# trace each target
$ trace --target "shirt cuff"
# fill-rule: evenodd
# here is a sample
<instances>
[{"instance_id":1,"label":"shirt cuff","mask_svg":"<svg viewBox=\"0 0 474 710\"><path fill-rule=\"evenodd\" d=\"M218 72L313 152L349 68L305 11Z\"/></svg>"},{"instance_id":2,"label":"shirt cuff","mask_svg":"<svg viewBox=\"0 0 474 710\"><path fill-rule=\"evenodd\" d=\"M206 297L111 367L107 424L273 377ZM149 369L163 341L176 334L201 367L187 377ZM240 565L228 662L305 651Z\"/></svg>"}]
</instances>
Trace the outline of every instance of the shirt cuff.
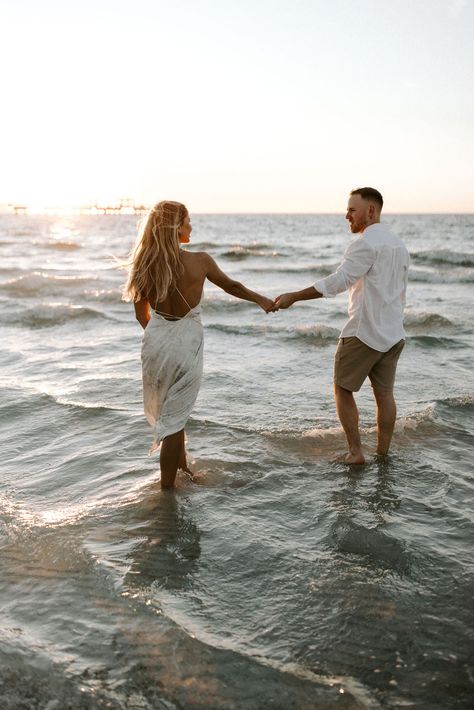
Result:
<instances>
[{"instance_id":1,"label":"shirt cuff","mask_svg":"<svg viewBox=\"0 0 474 710\"><path fill-rule=\"evenodd\" d=\"M324 298L330 297L327 291L327 289L325 283L326 279L320 279L313 284L313 287L320 293L321 293Z\"/></svg>"}]
</instances>

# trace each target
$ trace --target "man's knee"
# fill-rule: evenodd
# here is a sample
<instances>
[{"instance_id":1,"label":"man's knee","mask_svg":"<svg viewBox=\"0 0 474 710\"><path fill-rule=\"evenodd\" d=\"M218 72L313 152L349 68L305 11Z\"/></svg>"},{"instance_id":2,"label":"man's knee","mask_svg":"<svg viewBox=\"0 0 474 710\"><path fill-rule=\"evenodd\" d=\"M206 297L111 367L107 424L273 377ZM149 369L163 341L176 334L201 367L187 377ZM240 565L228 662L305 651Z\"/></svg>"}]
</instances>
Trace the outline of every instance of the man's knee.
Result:
<instances>
[{"instance_id":1,"label":"man's knee","mask_svg":"<svg viewBox=\"0 0 474 710\"><path fill-rule=\"evenodd\" d=\"M394 401L394 397L393 390L386 390L378 388L373 387L373 391L374 397L377 403L378 404L391 403Z\"/></svg>"},{"instance_id":2,"label":"man's knee","mask_svg":"<svg viewBox=\"0 0 474 710\"><path fill-rule=\"evenodd\" d=\"M350 390L339 385L335 383L334 384L334 390L335 396L348 397L353 397L354 392Z\"/></svg>"}]
</instances>

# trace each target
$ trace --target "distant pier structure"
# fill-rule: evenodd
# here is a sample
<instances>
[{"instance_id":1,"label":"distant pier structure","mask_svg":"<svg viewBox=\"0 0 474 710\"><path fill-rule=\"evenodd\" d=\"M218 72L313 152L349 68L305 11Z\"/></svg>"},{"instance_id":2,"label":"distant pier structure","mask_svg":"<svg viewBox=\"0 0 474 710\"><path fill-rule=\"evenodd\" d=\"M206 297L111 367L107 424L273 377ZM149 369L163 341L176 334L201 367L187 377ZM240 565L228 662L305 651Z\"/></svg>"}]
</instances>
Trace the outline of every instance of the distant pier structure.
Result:
<instances>
[{"instance_id":1,"label":"distant pier structure","mask_svg":"<svg viewBox=\"0 0 474 710\"><path fill-rule=\"evenodd\" d=\"M149 208L142 204L136 204L132 198L121 198L116 204L108 205L101 204L97 202L92 206L85 207L82 211L86 213L105 214L138 214L147 212Z\"/></svg>"},{"instance_id":2,"label":"distant pier structure","mask_svg":"<svg viewBox=\"0 0 474 710\"><path fill-rule=\"evenodd\" d=\"M22 204L8 204L8 209L16 215L35 214L48 214L52 215L61 214L102 215L129 215L146 213L150 208L142 203L136 203L133 198L122 198L116 202L108 204L97 201L93 204L70 207L53 206L45 207L30 206Z\"/></svg>"}]
</instances>

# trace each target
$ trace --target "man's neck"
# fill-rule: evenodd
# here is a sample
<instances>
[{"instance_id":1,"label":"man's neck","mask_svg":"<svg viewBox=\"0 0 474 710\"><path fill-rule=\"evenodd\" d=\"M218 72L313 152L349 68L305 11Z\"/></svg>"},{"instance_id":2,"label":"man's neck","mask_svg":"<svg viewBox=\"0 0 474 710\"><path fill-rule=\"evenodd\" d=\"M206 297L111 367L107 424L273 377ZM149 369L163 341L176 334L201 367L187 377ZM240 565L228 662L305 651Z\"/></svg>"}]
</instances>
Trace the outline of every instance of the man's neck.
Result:
<instances>
[{"instance_id":1,"label":"man's neck","mask_svg":"<svg viewBox=\"0 0 474 710\"><path fill-rule=\"evenodd\" d=\"M374 219L368 222L361 231L362 234L367 228L376 224L380 223L380 218L376 219Z\"/></svg>"}]
</instances>

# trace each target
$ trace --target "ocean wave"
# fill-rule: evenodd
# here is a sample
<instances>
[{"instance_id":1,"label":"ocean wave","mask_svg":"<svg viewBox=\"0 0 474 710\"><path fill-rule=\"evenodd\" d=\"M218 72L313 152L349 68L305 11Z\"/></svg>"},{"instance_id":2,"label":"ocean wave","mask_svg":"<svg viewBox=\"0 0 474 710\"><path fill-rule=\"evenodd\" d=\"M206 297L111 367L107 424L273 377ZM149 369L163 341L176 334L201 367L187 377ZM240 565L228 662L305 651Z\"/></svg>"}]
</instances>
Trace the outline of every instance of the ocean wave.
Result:
<instances>
[{"instance_id":1,"label":"ocean wave","mask_svg":"<svg viewBox=\"0 0 474 710\"><path fill-rule=\"evenodd\" d=\"M51 327L64 324L68 322L81 320L102 319L111 320L112 318L107 314L91 308L81 306L65 304L42 304L33 308L29 308L21 313L9 315L8 320L9 323L35 328Z\"/></svg>"},{"instance_id":2,"label":"ocean wave","mask_svg":"<svg viewBox=\"0 0 474 710\"><path fill-rule=\"evenodd\" d=\"M329 343L333 343L339 336L339 329L329 326L322 325L310 326L301 326L294 328L282 328L277 326L259 325L245 325L209 324L205 328L228 334L250 336L266 336L300 340L313 344L325 345Z\"/></svg>"},{"instance_id":3,"label":"ocean wave","mask_svg":"<svg viewBox=\"0 0 474 710\"><path fill-rule=\"evenodd\" d=\"M62 292L66 289L95 281L94 277L80 276L57 276L43 272L39 272L35 271L2 283L0 283L0 290L16 296L29 295L35 295L39 292Z\"/></svg>"},{"instance_id":4,"label":"ocean wave","mask_svg":"<svg viewBox=\"0 0 474 710\"><path fill-rule=\"evenodd\" d=\"M462 396L445 398L437 400L423 409L400 418L396 420L395 429L395 434L412 434L426 436L437 436L442 432L449 433L452 429L453 419L455 427L458 427L465 415L474 409L474 394L467 394Z\"/></svg>"},{"instance_id":5,"label":"ocean wave","mask_svg":"<svg viewBox=\"0 0 474 710\"><path fill-rule=\"evenodd\" d=\"M404 437L413 438L437 437L443 433L448 434L452 431L451 419L474 409L474 395L465 395L465 396L441 399L436 401L420 410L398 418L395 423L394 434L398 444ZM343 439L342 430L338 427L315 427L302 433L304 439L312 440L328 450ZM376 433L376 426L362 427L361 432L364 436ZM291 437L288 432L281 432L282 438L294 438L294 436L301 436L300 432L292 432Z\"/></svg>"},{"instance_id":6,"label":"ocean wave","mask_svg":"<svg viewBox=\"0 0 474 710\"><path fill-rule=\"evenodd\" d=\"M186 249L188 249L191 251L209 251L207 250L213 251L218 250L222 248L222 243L215 242L209 241L204 241L199 243L193 242L192 244L186 245Z\"/></svg>"},{"instance_id":7,"label":"ocean wave","mask_svg":"<svg viewBox=\"0 0 474 710\"><path fill-rule=\"evenodd\" d=\"M339 328L335 328L331 326L319 325L313 326L299 326L291 331L289 337L308 341L314 344L320 342L325 345L327 341L333 343L339 338L340 330Z\"/></svg>"},{"instance_id":8,"label":"ocean wave","mask_svg":"<svg viewBox=\"0 0 474 710\"><path fill-rule=\"evenodd\" d=\"M16 394L13 401L7 401L4 389L4 397L0 405L0 409L6 417L12 418L18 414L22 415L25 411L25 404L30 411L33 407L39 411L41 407L58 406L72 411L79 415L83 415L87 418L95 415L100 416L107 412L119 416L125 415L129 417L137 418L143 416L142 408L132 409L128 407L113 406L104 402L91 400L87 401L79 399L80 393L75 398L73 393L60 393L52 391L48 392L26 383L25 385L15 387L10 385L8 389Z\"/></svg>"},{"instance_id":9,"label":"ocean wave","mask_svg":"<svg viewBox=\"0 0 474 710\"><path fill-rule=\"evenodd\" d=\"M314 276L324 277L333 273L337 268L339 264L316 264L304 264L291 266L286 264L284 265L274 265L272 264L267 266L253 267L246 270L253 272L274 272L280 274L300 274L298 273L304 274L309 273L314 274Z\"/></svg>"},{"instance_id":10,"label":"ocean wave","mask_svg":"<svg viewBox=\"0 0 474 710\"><path fill-rule=\"evenodd\" d=\"M263 655L261 650L229 638L196 622L191 615L183 612L182 604L178 612L174 601L175 595L160 588L158 596L156 588L151 599L147 591L142 597L143 602L149 606L150 602L155 604L159 603L160 612L190 638L204 644L209 648L239 654L240 658L286 676L293 677L301 681L316 684L311 692L310 706L303 698L301 704L291 703L292 707L319 708L334 706L329 699L327 705L324 696L320 695L322 689L327 688L332 689L339 686L339 694L344 693L345 699L349 701L346 707L375 710L380 707L371 690L355 677L348 675L339 675L318 673L297 662L291 661L283 661ZM272 687L278 682L277 677L272 676ZM134 598L139 598L140 594L134 591Z\"/></svg>"},{"instance_id":11,"label":"ocean wave","mask_svg":"<svg viewBox=\"0 0 474 710\"><path fill-rule=\"evenodd\" d=\"M203 300L202 304L203 306L204 312L218 312L222 311L231 312L240 312L255 308L255 304L243 300L230 298L207 296Z\"/></svg>"},{"instance_id":12,"label":"ocean wave","mask_svg":"<svg viewBox=\"0 0 474 710\"><path fill-rule=\"evenodd\" d=\"M431 270L426 270L415 267L416 268L411 267L409 271L409 280L413 282L432 283L474 283L474 269L470 268L455 268L447 270L439 270L435 271Z\"/></svg>"},{"instance_id":13,"label":"ocean wave","mask_svg":"<svg viewBox=\"0 0 474 710\"><path fill-rule=\"evenodd\" d=\"M435 312L414 312L406 311L404 319L404 325L407 330L413 332L451 329L455 325L449 319Z\"/></svg>"},{"instance_id":14,"label":"ocean wave","mask_svg":"<svg viewBox=\"0 0 474 710\"><path fill-rule=\"evenodd\" d=\"M464 395L437 400L435 404L435 408L446 408L451 411L456 413L474 409L474 394L467 394Z\"/></svg>"},{"instance_id":15,"label":"ocean wave","mask_svg":"<svg viewBox=\"0 0 474 710\"><path fill-rule=\"evenodd\" d=\"M451 338L438 335L418 334L416 335L410 335L409 341L427 347L446 347L451 349L456 348L467 348L467 343L456 338Z\"/></svg>"},{"instance_id":16,"label":"ocean wave","mask_svg":"<svg viewBox=\"0 0 474 710\"><path fill-rule=\"evenodd\" d=\"M221 242L206 241L204 242L190 244L187 248L192 251L208 251L217 256L237 260L252 256L284 256L288 254L276 250L275 245L264 242L258 242L239 244L224 244Z\"/></svg>"},{"instance_id":17,"label":"ocean wave","mask_svg":"<svg viewBox=\"0 0 474 710\"><path fill-rule=\"evenodd\" d=\"M244 246L238 245L220 253L219 256L230 260L241 260L256 256L261 257L272 257L272 258L284 256L286 255L273 249L273 248L266 245L246 245Z\"/></svg>"},{"instance_id":18,"label":"ocean wave","mask_svg":"<svg viewBox=\"0 0 474 710\"><path fill-rule=\"evenodd\" d=\"M463 266L474 266L474 252L458 252L447 249L436 249L410 253L413 260L424 263L443 264Z\"/></svg>"}]
</instances>

